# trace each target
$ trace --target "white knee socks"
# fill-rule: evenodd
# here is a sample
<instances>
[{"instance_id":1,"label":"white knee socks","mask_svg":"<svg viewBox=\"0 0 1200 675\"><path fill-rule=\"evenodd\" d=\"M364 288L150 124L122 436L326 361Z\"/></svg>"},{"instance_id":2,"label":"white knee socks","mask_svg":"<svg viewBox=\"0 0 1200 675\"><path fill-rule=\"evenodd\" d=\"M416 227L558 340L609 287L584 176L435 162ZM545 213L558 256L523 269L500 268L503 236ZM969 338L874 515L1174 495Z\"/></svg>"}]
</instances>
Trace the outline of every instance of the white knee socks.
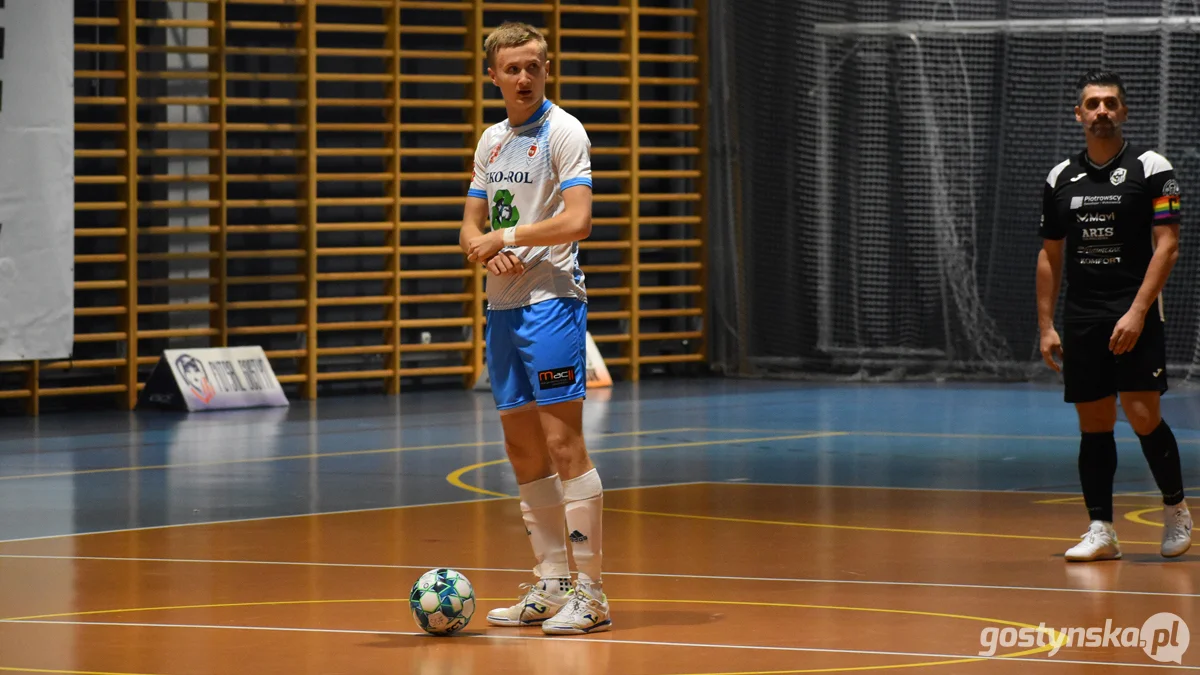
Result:
<instances>
[{"instance_id":1,"label":"white knee socks","mask_svg":"<svg viewBox=\"0 0 1200 675\"><path fill-rule=\"evenodd\" d=\"M602 529L603 487L598 471L594 468L579 477L562 482L557 474L519 486L521 512L537 562L534 572L541 579L570 577L566 545L568 531L580 582L599 590L602 582ZM565 519L566 531L562 528Z\"/></svg>"},{"instance_id":2,"label":"white knee socks","mask_svg":"<svg viewBox=\"0 0 1200 675\"><path fill-rule=\"evenodd\" d=\"M566 547L564 493L564 485L555 474L519 486L520 506L524 522L537 562L534 572L539 578L570 578L570 573Z\"/></svg>"},{"instance_id":3,"label":"white knee socks","mask_svg":"<svg viewBox=\"0 0 1200 675\"><path fill-rule=\"evenodd\" d=\"M601 584L602 554L602 528L603 488L597 469L593 468L582 476L562 482L565 504L566 521L580 583L599 589Z\"/></svg>"}]
</instances>

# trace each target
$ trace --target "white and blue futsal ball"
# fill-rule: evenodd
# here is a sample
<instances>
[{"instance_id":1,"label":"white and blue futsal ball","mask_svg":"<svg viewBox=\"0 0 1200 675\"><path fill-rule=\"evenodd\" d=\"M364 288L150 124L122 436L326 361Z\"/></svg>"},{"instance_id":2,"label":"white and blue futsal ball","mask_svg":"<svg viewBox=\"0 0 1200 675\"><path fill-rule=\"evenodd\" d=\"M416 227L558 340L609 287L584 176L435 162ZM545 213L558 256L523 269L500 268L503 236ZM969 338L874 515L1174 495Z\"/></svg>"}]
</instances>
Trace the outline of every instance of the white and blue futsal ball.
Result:
<instances>
[{"instance_id":1,"label":"white and blue futsal ball","mask_svg":"<svg viewBox=\"0 0 1200 675\"><path fill-rule=\"evenodd\" d=\"M436 635L449 635L462 629L469 623L475 610L475 598L472 586L466 576L452 569L433 569L423 574L413 586L409 597L411 612L416 623L425 632Z\"/></svg>"}]
</instances>

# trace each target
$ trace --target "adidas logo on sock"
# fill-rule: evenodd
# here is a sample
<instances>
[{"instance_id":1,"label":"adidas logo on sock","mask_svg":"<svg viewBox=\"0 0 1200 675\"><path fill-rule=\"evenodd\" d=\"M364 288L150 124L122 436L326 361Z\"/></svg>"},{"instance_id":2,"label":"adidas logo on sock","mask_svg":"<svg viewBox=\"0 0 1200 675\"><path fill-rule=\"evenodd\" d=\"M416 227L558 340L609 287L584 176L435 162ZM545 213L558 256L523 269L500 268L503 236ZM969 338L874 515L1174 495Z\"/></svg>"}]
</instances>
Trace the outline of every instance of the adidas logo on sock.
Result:
<instances>
[{"instance_id":1,"label":"adidas logo on sock","mask_svg":"<svg viewBox=\"0 0 1200 675\"><path fill-rule=\"evenodd\" d=\"M587 541L588 537L577 530L574 530L569 536L570 540L574 543L581 543Z\"/></svg>"}]
</instances>

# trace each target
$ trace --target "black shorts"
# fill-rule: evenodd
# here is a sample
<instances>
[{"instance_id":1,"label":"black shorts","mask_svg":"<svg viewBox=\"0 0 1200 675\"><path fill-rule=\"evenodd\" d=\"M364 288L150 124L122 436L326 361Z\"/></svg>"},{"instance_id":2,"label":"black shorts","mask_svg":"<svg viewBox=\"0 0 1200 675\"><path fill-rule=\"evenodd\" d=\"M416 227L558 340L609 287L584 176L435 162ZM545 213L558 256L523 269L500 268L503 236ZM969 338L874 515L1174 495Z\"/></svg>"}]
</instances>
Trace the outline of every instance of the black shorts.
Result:
<instances>
[{"instance_id":1,"label":"black shorts","mask_svg":"<svg viewBox=\"0 0 1200 675\"><path fill-rule=\"evenodd\" d=\"M1161 394L1168 390L1164 322L1156 309L1151 309L1147 314L1142 332L1132 350L1116 356L1109 348L1109 342L1117 320L1065 323L1062 337L1063 349L1063 373L1065 385L1064 400L1069 403L1091 402L1126 391L1156 391Z\"/></svg>"}]
</instances>

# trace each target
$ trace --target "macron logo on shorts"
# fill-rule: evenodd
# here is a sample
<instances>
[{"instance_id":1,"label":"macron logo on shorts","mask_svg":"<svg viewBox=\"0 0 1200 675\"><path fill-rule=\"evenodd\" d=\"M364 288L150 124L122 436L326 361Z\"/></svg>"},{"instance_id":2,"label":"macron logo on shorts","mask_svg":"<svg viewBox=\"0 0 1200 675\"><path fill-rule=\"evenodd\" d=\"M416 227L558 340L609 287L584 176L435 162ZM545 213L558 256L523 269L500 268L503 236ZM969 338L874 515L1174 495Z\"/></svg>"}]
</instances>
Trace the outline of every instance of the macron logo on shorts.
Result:
<instances>
[{"instance_id":1,"label":"macron logo on shorts","mask_svg":"<svg viewBox=\"0 0 1200 675\"><path fill-rule=\"evenodd\" d=\"M576 383L576 375L574 366L550 370L540 371L537 375L540 389L545 390L569 386Z\"/></svg>"}]
</instances>

